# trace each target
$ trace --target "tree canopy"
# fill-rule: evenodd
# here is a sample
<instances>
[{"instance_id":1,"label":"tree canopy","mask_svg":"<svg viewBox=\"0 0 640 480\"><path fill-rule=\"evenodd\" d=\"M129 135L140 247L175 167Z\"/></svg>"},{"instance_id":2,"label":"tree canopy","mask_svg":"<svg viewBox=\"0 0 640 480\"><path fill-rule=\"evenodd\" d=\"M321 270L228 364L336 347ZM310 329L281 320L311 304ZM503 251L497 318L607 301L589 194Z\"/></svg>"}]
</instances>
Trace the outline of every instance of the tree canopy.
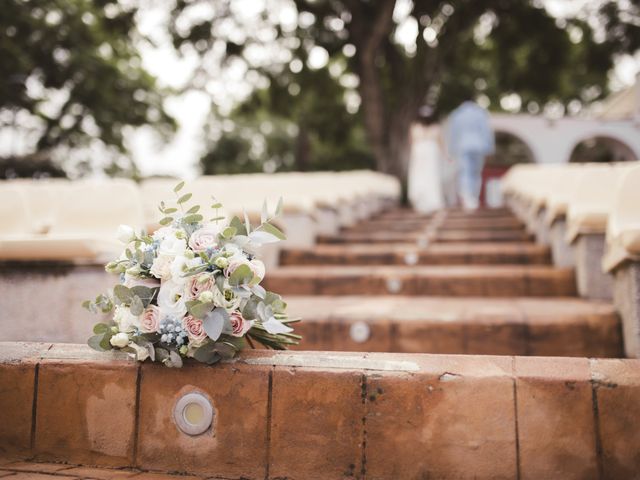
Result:
<instances>
[{"instance_id":1,"label":"tree canopy","mask_svg":"<svg viewBox=\"0 0 640 480\"><path fill-rule=\"evenodd\" d=\"M321 69L342 71L332 79L338 84L344 75L356 76L354 90L361 101L360 111L353 116L325 115L330 126L346 132L358 125L365 127L368 145L379 169L403 178L406 173L409 126L423 114L433 119L440 118L468 97L480 98L493 109L523 110L536 113L550 106L574 111L606 94L608 75L615 55L640 48L638 7L629 2L593 1L586 10L570 18L554 18L538 1L482 0L377 0L293 0L295 15L293 24L274 13L292 3L279 0L266 0L264 9L252 21L253 28L248 29L243 14L228 0L214 0L210 14L188 24L189 10L198 6L198 1L180 0L174 12L174 41L177 48L194 47L206 64L212 51L223 51L222 62L243 61L249 71L256 71L270 82L231 114L231 118L246 117L265 109L265 104L255 98L279 98L284 110L272 104L268 111L301 126L299 135L308 135L304 124L314 111L301 115L310 96L320 96L323 107L330 105L330 94L345 95L338 89L327 89L326 75L308 75L314 68L311 57L320 50L329 60ZM214 147L208 158L215 158L219 166L225 156ZM323 128L316 124L313 129L318 133Z\"/></svg>"},{"instance_id":2,"label":"tree canopy","mask_svg":"<svg viewBox=\"0 0 640 480\"><path fill-rule=\"evenodd\" d=\"M156 81L141 65L141 60L134 41L137 35L135 20L136 8L104 0L4 0L0 12L0 121L1 126L26 139L21 148L4 156L4 163L21 162L25 164L47 162L57 150L83 147L96 140L122 153L125 149L123 139L126 126L150 125L166 136L175 128L174 121L163 109L163 93L157 88Z\"/></svg>"}]
</instances>

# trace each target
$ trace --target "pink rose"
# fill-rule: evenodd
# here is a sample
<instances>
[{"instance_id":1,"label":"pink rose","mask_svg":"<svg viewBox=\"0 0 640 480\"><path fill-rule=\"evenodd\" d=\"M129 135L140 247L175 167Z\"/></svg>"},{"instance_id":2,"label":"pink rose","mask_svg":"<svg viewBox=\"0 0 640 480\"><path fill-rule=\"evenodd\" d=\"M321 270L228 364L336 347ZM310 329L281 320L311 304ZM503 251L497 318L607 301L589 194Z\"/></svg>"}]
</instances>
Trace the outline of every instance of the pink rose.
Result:
<instances>
[{"instance_id":1,"label":"pink rose","mask_svg":"<svg viewBox=\"0 0 640 480\"><path fill-rule=\"evenodd\" d=\"M208 337L204 329L202 320L196 318L191 315L188 315L182 319L182 325L184 329L187 333L190 340L197 343L202 341Z\"/></svg>"},{"instance_id":2,"label":"pink rose","mask_svg":"<svg viewBox=\"0 0 640 480\"><path fill-rule=\"evenodd\" d=\"M208 275L195 275L189 282L187 288L187 296L191 299L197 299L200 294L206 291L212 291L215 286L215 280L213 275Z\"/></svg>"},{"instance_id":3,"label":"pink rose","mask_svg":"<svg viewBox=\"0 0 640 480\"><path fill-rule=\"evenodd\" d=\"M153 305L149 305L142 314L140 320L140 330L145 333L154 333L159 330L160 318L160 311L158 307Z\"/></svg>"},{"instance_id":4,"label":"pink rose","mask_svg":"<svg viewBox=\"0 0 640 480\"><path fill-rule=\"evenodd\" d=\"M241 337L245 335L251 328L254 322L245 320L242 315L238 312L232 312L230 315L231 330L230 334L237 337Z\"/></svg>"},{"instance_id":5,"label":"pink rose","mask_svg":"<svg viewBox=\"0 0 640 480\"><path fill-rule=\"evenodd\" d=\"M226 276L228 277L232 275L236 269L243 265L247 265L253 274L253 278L250 282L250 285L255 285L261 282L265 275L265 267L262 261L257 259L249 260L246 257L236 256L230 259L229 264L225 272Z\"/></svg>"},{"instance_id":6,"label":"pink rose","mask_svg":"<svg viewBox=\"0 0 640 480\"><path fill-rule=\"evenodd\" d=\"M205 251L207 249L217 247L218 243L219 228L214 224L208 224L192 233L189 239L189 247L195 252Z\"/></svg>"}]
</instances>

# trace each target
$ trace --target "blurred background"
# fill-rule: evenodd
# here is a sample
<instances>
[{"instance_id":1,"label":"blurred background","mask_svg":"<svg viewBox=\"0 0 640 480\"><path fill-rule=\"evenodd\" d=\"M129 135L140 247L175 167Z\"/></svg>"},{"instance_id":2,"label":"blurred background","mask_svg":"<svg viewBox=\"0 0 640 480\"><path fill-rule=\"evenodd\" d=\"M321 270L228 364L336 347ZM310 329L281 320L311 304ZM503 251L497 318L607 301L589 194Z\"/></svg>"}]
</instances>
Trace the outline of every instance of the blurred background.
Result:
<instances>
[{"instance_id":1,"label":"blurred background","mask_svg":"<svg viewBox=\"0 0 640 480\"><path fill-rule=\"evenodd\" d=\"M541 158L531 141L544 142L558 121L579 119L593 122L582 127L622 121L613 131L628 130L639 137L640 97L636 76L640 70L640 6L629 0L444 1L378 0L167 0L3 0L0 19L0 178L114 176L138 179L153 176L194 177L201 174L327 170L373 169L394 175L406 183L415 142L428 137L429 127L446 121L447 115L465 99L472 99L495 115L497 150L485 169L496 167L499 176L510 163L539 161L606 161L632 159L639 148L616 136L592 131L559 158ZM537 140L528 140L515 128L499 127L513 125L523 122L520 131L542 130ZM545 122L531 127L532 116ZM427 126L412 136L415 125Z\"/></svg>"}]
</instances>

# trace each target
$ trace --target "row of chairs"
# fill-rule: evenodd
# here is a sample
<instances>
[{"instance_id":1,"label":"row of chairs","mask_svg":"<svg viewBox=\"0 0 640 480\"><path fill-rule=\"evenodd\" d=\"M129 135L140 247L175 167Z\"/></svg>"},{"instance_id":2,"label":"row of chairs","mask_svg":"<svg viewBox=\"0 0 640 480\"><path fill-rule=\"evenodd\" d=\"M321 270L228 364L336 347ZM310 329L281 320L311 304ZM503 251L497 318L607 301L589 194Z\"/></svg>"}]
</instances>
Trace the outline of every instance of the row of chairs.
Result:
<instances>
[{"instance_id":1,"label":"row of chairs","mask_svg":"<svg viewBox=\"0 0 640 480\"><path fill-rule=\"evenodd\" d=\"M121 248L114 235L119 224L127 224L152 231L158 227L161 215L157 208L161 200L172 206L177 199L173 191L177 179L150 179L138 184L124 179L68 181L55 179L43 181L17 180L0 182L0 260L58 260L97 259L109 255ZM332 233L397 202L400 196L400 186L395 178L372 171L352 171L348 172L322 172L204 176L189 182L180 193L191 192L193 196L188 205L199 204L208 216L214 198L224 206L217 213L226 216L248 214L253 221L258 221L265 199L272 213L280 197L283 197L283 215L279 225L295 238L296 234L305 236L306 241L313 240L317 234Z\"/></svg>"},{"instance_id":2,"label":"row of chairs","mask_svg":"<svg viewBox=\"0 0 640 480\"><path fill-rule=\"evenodd\" d=\"M605 239L605 247L602 262L603 271L610 272L626 260L640 257L640 162L625 162L609 164L566 164L562 165L522 164L512 167L503 180L503 191L509 205L543 243L553 244L553 240L547 237L555 222L565 222L564 241L571 246L581 234L603 234Z\"/></svg>"}]
</instances>

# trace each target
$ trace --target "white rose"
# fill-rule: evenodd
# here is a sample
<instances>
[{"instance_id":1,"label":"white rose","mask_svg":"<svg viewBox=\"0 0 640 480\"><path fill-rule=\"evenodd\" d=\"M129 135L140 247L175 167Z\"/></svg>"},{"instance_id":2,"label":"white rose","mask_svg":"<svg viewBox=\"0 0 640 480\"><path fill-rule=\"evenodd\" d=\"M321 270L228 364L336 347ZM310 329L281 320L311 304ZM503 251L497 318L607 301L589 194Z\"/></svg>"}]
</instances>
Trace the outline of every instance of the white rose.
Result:
<instances>
[{"instance_id":1,"label":"white rose","mask_svg":"<svg viewBox=\"0 0 640 480\"><path fill-rule=\"evenodd\" d=\"M128 346L129 344L129 339L128 334L124 333L125 332L121 332L114 335L110 338L110 342L112 346L119 348L123 348Z\"/></svg>"},{"instance_id":2,"label":"white rose","mask_svg":"<svg viewBox=\"0 0 640 480\"><path fill-rule=\"evenodd\" d=\"M171 279L171 266L174 259L173 257L165 255L161 255L155 258L150 269L150 273L157 278L164 280L168 280Z\"/></svg>"},{"instance_id":3,"label":"white rose","mask_svg":"<svg viewBox=\"0 0 640 480\"><path fill-rule=\"evenodd\" d=\"M231 289L225 289L224 293L220 292L219 288L214 288L212 292L213 294L213 303L217 306L223 308L228 311L232 311L237 309L240 304L242 299L236 295Z\"/></svg>"},{"instance_id":4,"label":"white rose","mask_svg":"<svg viewBox=\"0 0 640 480\"><path fill-rule=\"evenodd\" d=\"M168 226L158 228L152 235L153 240L157 241L161 241L168 236L175 236L176 229L173 228Z\"/></svg>"},{"instance_id":5,"label":"white rose","mask_svg":"<svg viewBox=\"0 0 640 480\"><path fill-rule=\"evenodd\" d=\"M158 251L159 255L174 257L184 254L187 247L186 240L183 238L178 238L175 234L165 237L161 242Z\"/></svg>"},{"instance_id":6,"label":"white rose","mask_svg":"<svg viewBox=\"0 0 640 480\"><path fill-rule=\"evenodd\" d=\"M191 278L184 276L187 270L189 269L203 264L201 257L189 258L183 255L179 255L172 261L170 269L172 279L177 282L186 282Z\"/></svg>"},{"instance_id":7,"label":"white rose","mask_svg":"<svg viewBox=\"0 0 640 480\"><path fill-rule=\"evenodd\" d=\"M116 306L113 319L117 325L120 332L124 332L132 330L133 327L139 328L140 324L139 317L132 314L129 308L121 305Z\"/></svg>"},{"instance_id":8,"label":"white rose","mask_svg":"<svg viewBox=\"0 0 640 480\"><path fill-rule=\"evenodd\" d=\"M128 244L135 239L135 232L133 228L127 225L120 224L117 229L117 237L120 242L124 244Z\"/></svg>"},{"instance_id":9,"label":"white rose","mask_svg":"<svg viewBox=\"0 0 640 480\"><path fill-rule=\"evenodd\" d=\"M187 310L185 302L185 282L177 282L173 280L169 280L161 285L158 295L158 305L162 311L163 315L172 316L176 318L181 318L186 314Z\"/></svg>"}]
</instances>

